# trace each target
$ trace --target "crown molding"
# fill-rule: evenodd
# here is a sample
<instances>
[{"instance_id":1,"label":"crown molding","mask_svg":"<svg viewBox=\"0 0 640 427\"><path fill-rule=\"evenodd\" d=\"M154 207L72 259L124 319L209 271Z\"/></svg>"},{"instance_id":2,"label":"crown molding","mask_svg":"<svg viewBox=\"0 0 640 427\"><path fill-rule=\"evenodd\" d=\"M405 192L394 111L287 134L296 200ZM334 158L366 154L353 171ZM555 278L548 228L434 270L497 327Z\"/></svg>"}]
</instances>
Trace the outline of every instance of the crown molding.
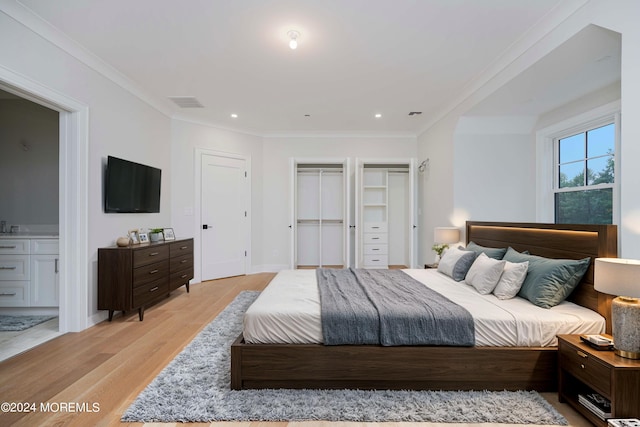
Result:
<instances>
[{"instance_id":1,"label":"crown molding","mask_svg":"<svg viewBox=\"0 0 640 427\"><path fill-rule=\"evenodd\" d=\"M168 117L172 114L171 108L156 98L147 93L126 76L65 34L19 1L0 0L0 11L45 40L56 46L79 61L111 81Z\"/></svg>"}]
</instances>

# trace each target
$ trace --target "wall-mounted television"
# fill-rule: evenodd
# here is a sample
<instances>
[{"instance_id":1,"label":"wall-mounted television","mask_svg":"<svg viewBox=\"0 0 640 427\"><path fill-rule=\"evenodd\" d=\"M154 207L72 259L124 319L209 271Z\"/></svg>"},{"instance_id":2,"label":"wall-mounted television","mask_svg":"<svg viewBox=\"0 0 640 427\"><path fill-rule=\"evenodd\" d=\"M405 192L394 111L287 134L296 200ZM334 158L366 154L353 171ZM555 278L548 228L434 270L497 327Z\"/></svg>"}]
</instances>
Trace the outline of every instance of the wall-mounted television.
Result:
<instances>
[{"instance_id":1,"label":"wall-mounted television","mask_svg":"<svg viewBox=\"0 0 640 427\"><path fill-rule=\"evenodd\" d=\"M160 209L161 170L153 167L110 156L108 156L105 183L105 193L104 212L109 213L158 213Z\"/></svg>"}]
</instances>

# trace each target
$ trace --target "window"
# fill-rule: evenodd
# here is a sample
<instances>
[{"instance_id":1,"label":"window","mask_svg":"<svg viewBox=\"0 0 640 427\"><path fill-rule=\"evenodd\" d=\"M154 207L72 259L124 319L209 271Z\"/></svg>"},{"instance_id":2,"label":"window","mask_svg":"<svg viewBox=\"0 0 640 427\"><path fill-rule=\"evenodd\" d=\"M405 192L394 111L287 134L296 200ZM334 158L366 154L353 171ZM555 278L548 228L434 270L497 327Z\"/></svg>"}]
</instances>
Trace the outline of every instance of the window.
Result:
<instances>
[{"instance_id":1,"label":"window","mask_svg":"<svg viewBox=\"0 0 640 427\"><path fill-rule=\"evenodd\" d=\"M616 179L615 166L616 144L616 123L612 118L608 123L594 127L588 127L584 130L579 132L574 131L569 136L554 138L555 164L554 207L556 223L573 223L610 224L614 223L614 194Z\"/></svg>"}]
</instances>

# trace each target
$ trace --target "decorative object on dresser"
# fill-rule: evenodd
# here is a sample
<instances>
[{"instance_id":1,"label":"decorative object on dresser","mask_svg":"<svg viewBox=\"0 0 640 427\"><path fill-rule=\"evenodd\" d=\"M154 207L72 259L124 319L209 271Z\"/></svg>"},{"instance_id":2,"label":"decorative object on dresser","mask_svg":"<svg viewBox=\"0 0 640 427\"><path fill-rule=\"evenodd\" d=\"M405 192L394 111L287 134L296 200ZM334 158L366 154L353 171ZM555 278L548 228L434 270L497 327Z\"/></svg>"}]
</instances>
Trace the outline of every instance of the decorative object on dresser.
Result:
<instances>
[{"instance_id":1,"label":"decorative object on dresser","mask_svg":"<svg viewBox=\"0 0 640 427\"><path fill-rule=\"evenodd\" d=\"M153 228L149 230L149 237L151 242L157 242L163 240L163 229L161 228Z\"/></svg>"},{"instance_id":2,"label":"decorative object on dresser","mask_svg":"<svg viewBox=\"0 0 640 427\"><path fill-rule=\"evenodd\" d=\"M138 308L139 320L143 320L144 308L167 296L172 291L184 285L189 293L189 280L193 278L193 238L176 240L169 242L159 242L127 247L98 248L98 310L109 310L109 320L111 321L115 310L126 312Z\"/></svg>"},{"instance_id":3,"label":"decorative object on dresser","mask_svg":"<svg viewBox=\"0 0 640 427\"><path fill-rule=\"evenodd\" d=\"M172 228L164 228L162 233L165 241L175 240L175 236L174 231Z\"/></svg>"},{"instance_id":4,"label":"decorative object on dresser","mask_svg":"<svg viewBox=\"0 0 640 427\"><path fill-rule=\"evenodd\" d=\"M131 240L130 237L118 237L116 241L117 246L121 247L125 247L130 245L131 244Z\"/></svg>"},{"instance_id":5,"label":"decorative object on dresser","mask_svg":"<svg viewBox=\"0 0 640 427\"><path fill-rule=\"evenodd\" d=\"M460 240L460 230L455 227L435 227L434 230L434 244L431 249L436 252L437 256L436 263L440 260L444 251L448 248L450 244L458 243Z\"/></svg>"},{"instance_id":6,"label":"decorative object on dresser","mask_svg":"<svg viewBox=\"0 0 640 427\"><path fill-rule=\"evenodd\" d=\"M611 303L614 349L617 355L632 359L640 359L640 261L634 260L614 258L596 258L595 263L595 290L613 295L618 295Z\"/></svg>"},{"instance_id":7,"label":"decorative object on dresser","mask_svg":"<svg viewBox=\"0 0 640 427\"><path fill-rule=\"evenodd\" d=\"M636 417L640 416L640 361L620 357L612 351L600 351L582 342L579 335L559 335L559 402L566 402L598 427L607 427L606 419L610 417L619 418Z\"/></svg>"},{"instance_id":8,"label":"decorative object on dresser","mask_svg":"<svg viewBox=\"0 0 640 427\"><path fill-rule=\"evenodd\" d=\"M138 244L140 243L139 238L139 232L137 229L133 229L128 231L128 235L130 239L130 243L133 244Z\"/></svg>"},{"instance_id":9,"label":"decorative object on dresser","mask_svg":"<svg viewBox=\"0 0 640 427\"><path fill-rule=\"evenodd\" d=\"M141 243L149 243L149 238L148 233L140 231L138 235L140 244Z\"/></svg>"}]
</instances>

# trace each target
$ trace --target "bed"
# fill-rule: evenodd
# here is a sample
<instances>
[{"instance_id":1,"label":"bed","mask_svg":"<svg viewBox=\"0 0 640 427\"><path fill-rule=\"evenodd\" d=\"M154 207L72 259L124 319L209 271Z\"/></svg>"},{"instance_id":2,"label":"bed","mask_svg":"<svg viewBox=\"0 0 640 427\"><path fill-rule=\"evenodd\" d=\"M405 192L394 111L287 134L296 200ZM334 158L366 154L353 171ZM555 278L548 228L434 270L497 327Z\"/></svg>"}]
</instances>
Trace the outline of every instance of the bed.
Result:
<instances>
[{"instance_id":1,"label":"bed","mask_svg":"<svg viewBox=\"0 0 640 427\"><path fill-rule=\"evenodd\" d=\"M521 346L477 345L472 347L348 345L330 346L319 344L248 344L241 333L231 348L231 385L232 389L255 388L350 388L375 389L512 390L554 391L557 387L557 348L553 346ZM466 226L466 241L489 247L509 247L549 258L575 259L617 256L617 233L615 225L566 225L518 223L469 222ZM581 282L567 300L598 313L604 317L609 332L610 297L595 291L593 287L593 266L592 262Z\"/></svg>"}]
</instances>

